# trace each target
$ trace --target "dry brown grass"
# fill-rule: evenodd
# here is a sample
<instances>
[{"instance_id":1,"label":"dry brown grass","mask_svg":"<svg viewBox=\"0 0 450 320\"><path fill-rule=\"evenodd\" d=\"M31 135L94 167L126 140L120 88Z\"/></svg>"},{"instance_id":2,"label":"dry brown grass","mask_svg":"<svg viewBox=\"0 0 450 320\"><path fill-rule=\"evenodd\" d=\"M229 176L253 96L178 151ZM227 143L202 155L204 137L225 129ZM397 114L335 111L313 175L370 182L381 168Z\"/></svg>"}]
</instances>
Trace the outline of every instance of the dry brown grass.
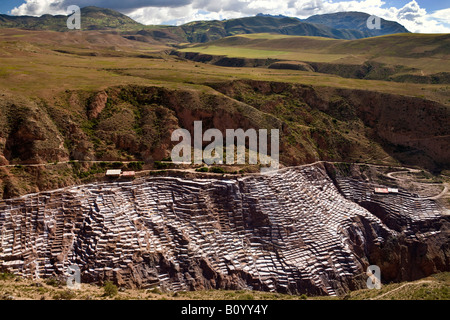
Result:
<instances>
[{"instance_id":1,"label":"dry brown grass","mask_svg":"<svg viewBox=\"0 0 450 320\"><path fill-rule=\"evenodd\" d=\"M117 295L107 296L103 287L93 284L82 284L80 290L70 290L64 283L49 279L30 280L14 276L10 274L0 274L0 300L305 300L338 300L342 299L361 300L450 300L450 273L439 273L421 280L383 285L381 290L364 289L351 292L345 296L337 297L313 297L301 296L245 290L213 290L185 292L164 292L157 288L149 289L129 289L119 288Z\"/></svg>"},{"instance_id":2,"label":"dry brown grass","mask_svg":"<svg viewBox=\"0 0 450 320\"><path fill-rule=\"evenodd\" d=\"M448 104L450 100L449 85L433 85L347 79L336 76L301 71L285 70L273 70L265 68L230 68L179 60L174 57L155 53L168 48L157 44L150 44L127 40L117 36L108 35L112 40L104 44L101 40L90 42L85 39L102 37L102 34L79 37L64 35L64 40L59 33L2 29L0 33L0 88L8 90L16 94L51 99L66 90L98 90L113 86L130 84L167 86L173 88L190 88L207 91L213 91L203 84L213 82L236 79L248 79L300 83L309 85L371 90L413 96L418 96ZM157 58L137 58L139 54L153 55ZM94 51L98 56L89 56ZM61 50L68 53L55 52Z\"/></svg>"}]
</instances>

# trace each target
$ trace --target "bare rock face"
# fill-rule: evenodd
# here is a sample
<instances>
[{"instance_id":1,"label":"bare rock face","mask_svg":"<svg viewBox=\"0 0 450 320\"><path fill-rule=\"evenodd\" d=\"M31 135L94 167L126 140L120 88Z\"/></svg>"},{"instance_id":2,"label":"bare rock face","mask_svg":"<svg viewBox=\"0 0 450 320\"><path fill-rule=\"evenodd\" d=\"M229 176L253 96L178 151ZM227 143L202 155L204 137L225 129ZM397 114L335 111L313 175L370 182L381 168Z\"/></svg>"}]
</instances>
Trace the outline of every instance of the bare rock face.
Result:
<instances>
[{"instance_id":1,"label":"bare rock face","mask_svg":"<svg viewBox=\"0 0 450 320\"><path fill-rule=\"evenodd\" d=\"M2 166L9 165L9 161L2 155L0 155L0 166Z\"/></svg>"},{"instance_id":2,"label":"bare rock face","mask_svg":"<svg viewBox=\"0 0 450 320\"><path fill-rule=\"evenodd\" d=\"M449 270L448 233L449 219L433 201L423 203L406 193L398 194L402 206L379 201L384 209L383 214L349 200L346 193L352 181L331 179L322 165L286 169L273 176L255 176L228 180L218 179L147 178L129 182L98 183L36 194L0 203L0 268L31 277L64 277L68 266L75 264L81 268L82 282L102 282L111 279L121 286L147 288L156 286L168 290L245 289L324 295L344 294L347 290L363 287L366 281L364 274L368 265L378 264L387 280L413 278L440 270ZM362 185L355 189L365 196L369 187Z\"/></svg>"},{"instance_id":3,"label":"bare rock face","mask_svg":"<svg viewBox=\"0 0 450 320\"><path fill-rule=\"evenodd\" d=\"M98 117L98 116L103 110L106 106L107 100L108 100L108 96L106 92L102 91L95 95L88 108L89 113L89 117L90 119L94 119Z\"/></svg>"},{"instance_id":4,"label":"bare rock face","mask_svg":"<svg viewBox=\"0 0 450 320\"><path fill-rule=\"evenodd\" d=\"M0 155L0 163L5 162L2 158L10 162L13 160L21 160L22 163L44 163L50 161L60 161L68 159L68 154L64 146L64 139L61 135L58 129L46 113L33 102L29 101L21 101L19 105L6 100L5 107L9 113L9 124L1 129L5 130L3 148L0 144L0 152L3 151L3 155Z\"/></svg>"},{"instance_id":5,"label":"bare rock face","mask_svg":"<svg viewBox=\"0 0 450 320\"><path fill-rule=\"evenodd\" d=\"M9 161L5 158L3 154L4 152L4 148L6 143L6 139L1 137L1 133L0 136L0 166L4 166L9 164Z\"/></svg>"},{"instance_id":6,"label":"bare rock face","mask_svg":"<svg viewBox=\"0 0 450 320\"><path fill-rule=\"evenodd\" d=\"M388 228L395 231L395 236L391 237L381 246L368 245L368 259L379 266L383 271L383 277L386 282L410 281L425 277L431 274L450 268L450 220L447 209L438 207L433 200L425 199L401 190L397 193L383 194L377 194L373 192L376 185L365 183L357 177L345 177L341 175L332 174L337 187L346 198L358 204L380 219ZM333 165L326 164L327 170L336 172Z\"/></svg>"}]
</instances>

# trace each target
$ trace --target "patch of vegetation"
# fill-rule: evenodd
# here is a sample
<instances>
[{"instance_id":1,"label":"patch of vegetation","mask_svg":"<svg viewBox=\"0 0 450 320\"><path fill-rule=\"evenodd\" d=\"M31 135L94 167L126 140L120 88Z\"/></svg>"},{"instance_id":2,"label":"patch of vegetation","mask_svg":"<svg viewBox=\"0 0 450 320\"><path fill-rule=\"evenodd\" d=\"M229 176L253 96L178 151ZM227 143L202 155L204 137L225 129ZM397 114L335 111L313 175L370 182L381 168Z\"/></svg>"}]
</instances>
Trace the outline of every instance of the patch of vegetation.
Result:
<instances>
[{"instance_id":1,"label":"patch of vegetation","mask_svg":"<svg viewBox=\"0 0 450 320\"><path fill-rule=\"evenodd\" d=\"M161 295L164 293L158 288L154 288L147 291L150 293L157 294L157 295Z\"/></svg>"},{"instance_id":2,"label":"patch of vegetation","mask_svg":"<svg viewBox=\"0 0 450 320\"><path fill-rule=\"evenodd\" d=\"M105 173L107 167L115 168L114 164L109 164L105 165L102 163L96 163L85 166L78 162L69 162L72 167L72 171L75 176L81 179L85 179L101 173Z\"/></svg>"},{"instance_id":3,"label":"patch of vegetation","mask_svg":"<svg viewBox=\"0 0 450 320\"><path fill-rule=\"evenodd\" d=\"M117 161L118 162L114 162L111 164L111 168L116 169L122 169L124 167L124 163L123 162Z\"/></svg>"},{"instance_id":4,"label":"patch of vegetation","mask_svg":"<svg viewBox=\"0 0 450 320\"><path fill-rule=\"evenodd\" d=\"M128 169L135 171L142 171L143 169L143 167L145 163L143 162L131 162L127 165Z\"/></svg>"},{"instance_id":5,"label":"patch of vegetation","mask_svg":"<svg viewBox=\"0 0 450 320\"><path fill-rule=\"evenodd\" d=\"M110 281L106 281L103 287L104 292L104 296L109 297L113 297L117 295L118 293L118 287L115 285Z\"/></svg>"},{"instance_id":6,"label":"patch of vegetation","mask_svg":"<svg viewBox=\"0 0 450 320\"><path fill-rule=\"evenodd\" d=\"M171 164L169 163L167 163L159 161L155 161L154 164L154 168L158 170L162 170L167 169L171 167Z\"/></svg>"},{"instance_id":7,"label":"patch of vegetation","mask_svg":"<svg viewBox=\"0 0 450 320\"><path fill-rule=\"evenodd\" d=\"M222 174L226 173L226 172L223 168L217 167L212 167L209 171L213 173Z\"/></svg>"},{"instance_id":8,"label":"patch of vegetation","mask_svg":"<svg viewBox=\"0 0 450 320\"><path fill-rule=\"evenodd\" d=\"M45 283L50 286L55 287L57 287L61 285L61 282L55 278L49 278L45 280Z\"/></svg>"},{"instance_id":9,"label":"patch of vegetation","mask_svg":"<svg viewBox=\"0 0 450 320\"><path fill-rule=\"evenodd\" d=\"M340 171L338 172L344 176L350 176L351 172L351 164L347 163L340 162L342 163L337 163L335 164L336 168Z\"/></svg>"},{"instance_id":10,"label":"patch of vegetation","mask_svg":"<svg viewBox=\"0 0 450 320\"><path fill-rule=\"evenodd\" d=\"M241 295L238 298L238 300L255 300L255 298L253 294L249 293Z\"/></svg>"},{"instance_id":11,"label":"patch of vegetation","mask_svg":"<svg viewBox=\"0 0 450 320\"><path fill-rule=\"evenodd\" d=\"M75 298L76 296L76 295L73 291L69 290L65 290L60 292L59 292L53 295L53 299L56 300L71 300Z\"/></svg>"},{"instance_id":12,"label":"patch of vegetation","mask_svg":"<svg viewBox=\"0 0 450 320\"><path fill-rule=\"evenodd\" d=\"M0 273L0 280L8 280L12 279L16 277L17 276L11 273L5 272L7 273Z\"/></svg>"}]
</instances>

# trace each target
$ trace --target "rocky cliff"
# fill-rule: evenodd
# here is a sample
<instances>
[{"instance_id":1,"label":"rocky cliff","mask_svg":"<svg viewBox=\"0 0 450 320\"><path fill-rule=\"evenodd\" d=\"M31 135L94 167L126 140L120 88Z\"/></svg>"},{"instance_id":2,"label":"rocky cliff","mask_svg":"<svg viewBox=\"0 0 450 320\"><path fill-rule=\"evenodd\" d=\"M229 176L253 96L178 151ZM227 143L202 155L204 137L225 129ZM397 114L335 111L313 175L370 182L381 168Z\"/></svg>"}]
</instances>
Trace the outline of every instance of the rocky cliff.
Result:
<instances>
[{"instance_id":1,"label":"rocky cliff","mask_svg":"<svg viewBox=\"0 0 450 320\"><path fill-rule=\"evenodd\" d=\"M245 80L209 83L201 89L174 89L152 86L117 86L94 92L86 91L67 91L59 95L52 101L20 98L5 93L0 103L0 165L47 164L71 160L90 161L143 161L149 164L169 157L174 144L170 138L173 131L181 127L193 131L193 121L203 121L203 129L217 128L223 132L227 129L280 129L280 160L282 164L292 166L310 163L320 160L335 161L380 163L394 165L400 162L438 172L449 167L449 108L444 104L419 98L361 90L354 90L276 82ZM72 173L70 168L60 168L58 172L43 166L38 168L0 168L0 198L8 198L59 187L80 182L77 175Z\"/></svg>"},{"instance_id":2,"label":"rocky cliff","mask_svg":"<svg viewBox=\"0 0 450 320\"><path fill-rule=\"evenodd\" d=\"M83 282L101 282L111 279L121 286L146 288L157 287L175 291L205 289L248 289L317 295L339 294L365 285L367 265L380 265L384 281L410 280L441 270L449 270L449 219L441 208L432 201L421 200L403 191L386 199L373 193L373 185L343 177L332 165L316 165L286 169L275 175L232 178L187 179L166 177L141 179L131 182L98 183L36 194L0 203L0 265L2 269L33 277L64 277L69 265L79 265Z\"/></svg>"}]
</instances>

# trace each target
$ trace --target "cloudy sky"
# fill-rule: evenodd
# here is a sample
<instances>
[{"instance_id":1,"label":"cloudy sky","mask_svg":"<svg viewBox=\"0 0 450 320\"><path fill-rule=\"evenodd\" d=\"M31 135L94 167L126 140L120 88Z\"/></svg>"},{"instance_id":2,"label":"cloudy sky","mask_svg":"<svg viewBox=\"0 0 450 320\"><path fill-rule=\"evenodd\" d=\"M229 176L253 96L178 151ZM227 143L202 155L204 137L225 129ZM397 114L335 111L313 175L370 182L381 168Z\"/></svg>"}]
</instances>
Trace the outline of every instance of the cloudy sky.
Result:
<instances>
[{"instance_id":1,"label":"cloudy sky","mask_svg":"<svg viewBox=\"0 0 450 320\"><path fill-rule=\"evenodd\" d=\"M144 24L170 24L177 25L196 20L228 19L254 15L258 13L279 14L295 17L305 18L315 14L320 14L344 11L358 11L379 16L385 19L399 22L412 32L431 33L450 33L450 14L449 1L437 0L384 0L246 0L111 0L2 0L0 6L0 12L13 15L28 15L39 16L43 14L65 14L65 9L70 5L77 5L81 7L90 5L114 9L123 13Z\"/></svg>"}]
</instances>

